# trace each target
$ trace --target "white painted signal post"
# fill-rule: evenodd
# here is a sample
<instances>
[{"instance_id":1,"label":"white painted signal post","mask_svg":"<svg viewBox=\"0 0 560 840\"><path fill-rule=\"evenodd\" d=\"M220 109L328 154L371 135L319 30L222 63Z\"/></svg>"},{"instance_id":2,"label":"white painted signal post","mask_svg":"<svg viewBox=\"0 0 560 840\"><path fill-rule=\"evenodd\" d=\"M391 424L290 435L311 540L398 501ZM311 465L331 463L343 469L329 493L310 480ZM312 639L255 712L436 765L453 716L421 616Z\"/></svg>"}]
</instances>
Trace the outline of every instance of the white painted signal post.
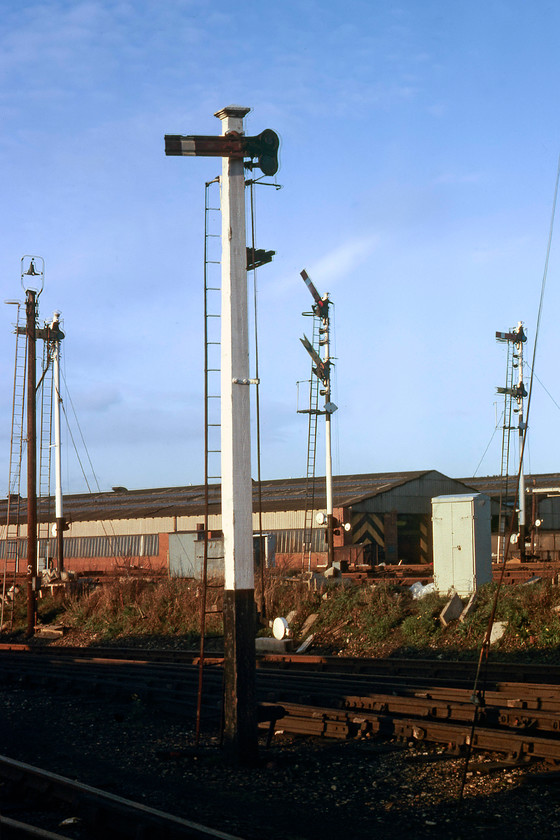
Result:
<instances>
[{"instance_id":1,"label":"white painted signal post","mask_svg":"<svg viewBox=\"0 0 560 840\"><path fill-rule=\"evenodd\" d=\"M277 170L278 136L268 128L256 137L245 137L243 130L243 119L250 109L232 104L215 113L222 123L222 137L165 135L166 155L219 156L223 158L221 184L222 234L221 390L222 526L224 537L225 571L224 611L224 689L225 743L233 758L243 763L253 763L257 757L257 726L255 680L255 616L253 564L250 399L247 279L247 254L245 220L245 189L244 158L257 158L257 164L265 175L273 175Z\"/></svg>"},{"instance_id":2,"label":"white painted signal post","mask_svg":"<svg viewBox=\"0 0 560 840\"><path fill-rule=\"evenodd\" d=\"M221 199L222 215L222 296L221 377L222 519L225 561L224 621L225 639L225 737L246 761L257 757L257 732L255 686L255 617L253 559L249 365L246 234L245 225L245 180L243 159L224 157L222 163ZM243 118L250 109L231 106L215 113L222 121L223 136L233 131L243 134Z\"/></svg>"}]
</instances>

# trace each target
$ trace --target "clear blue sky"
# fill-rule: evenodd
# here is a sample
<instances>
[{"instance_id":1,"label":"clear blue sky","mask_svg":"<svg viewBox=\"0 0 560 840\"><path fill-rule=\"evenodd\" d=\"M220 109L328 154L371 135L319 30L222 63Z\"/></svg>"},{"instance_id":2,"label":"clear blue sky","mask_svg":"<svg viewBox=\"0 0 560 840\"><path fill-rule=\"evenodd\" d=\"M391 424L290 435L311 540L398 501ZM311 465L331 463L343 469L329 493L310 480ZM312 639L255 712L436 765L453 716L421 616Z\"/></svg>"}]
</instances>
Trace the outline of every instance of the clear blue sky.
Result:
<instances>
[{"instance_id":1,"label":"clear blue sky","mask_svg":"<svg viewBox=\"0 0 560 840\"><path fill-rule=\"evenodd\" d=\"M296 380L309 377L308 359L298 340L310 323L300 315L312 302L298 272L305 267L321 292L329 292L335 304L335 377L334 468L336 473L437 469L451 476L473 475L496 425L496 388L505 379L505 352L493 335L524 320L532 353L560 142L558 33L560 8L556 2L513 0L296 1L227 3L222 0L17 0L4 0L0 25L0 93L2 192L0 247L1 298L23 298L19 275L21 255L40 254L46 261L46 285L39 304L43 320L60 308L65 321L65 379L102 489L118 484L136 488L199 483L203 476L202 264L204 183L219 173L218 160L164 157L163 134L219 134L215 110L232 103L250 106L247 133L273 128L281 136L280 192L264 187L257 194L257 246L277 251L274 262L258 272L263 477L303 476L306 466L306 418L296 414ZM557 314L560 309L558 237L554 236L535 372L550 394L535 383L527 468L535 472L560 471L558 344ZM7 487L13 355L12 307L5 306L0 324L0 486ZM87 490L69 443L64 473L67 492ZM497 432L477 474L500 472L500 436ZM323 472L323 440L319 440L318 471Z\"/></svg>"}]
</instances>

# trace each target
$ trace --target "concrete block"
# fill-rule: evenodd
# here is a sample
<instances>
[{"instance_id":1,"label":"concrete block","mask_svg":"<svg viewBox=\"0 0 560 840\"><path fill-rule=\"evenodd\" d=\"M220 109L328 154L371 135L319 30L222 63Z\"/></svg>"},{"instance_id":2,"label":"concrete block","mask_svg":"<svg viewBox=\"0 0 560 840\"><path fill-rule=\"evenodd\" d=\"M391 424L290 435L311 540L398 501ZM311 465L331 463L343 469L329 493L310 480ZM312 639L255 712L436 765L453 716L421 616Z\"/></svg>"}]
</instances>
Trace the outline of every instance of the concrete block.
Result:
<instances>
[{"instance_id":1,"label":"concrete block","mask_svg":"<svg viewBox=\"0 0 560 840\"><path fill-rule=\"evenodd\" d=\"M318 614L310 614L305 621L301 629L300 634L303 638L308 634L311 627L317 619Z\"/></svg>"},{"instance_id":2,"label":"concrete block","mask_svg":"<svg viewBox=\"0 0 560 840\"><path fill-rule=\"evenodd\" d=\"M463 611L464 607L463 602L457 593L455 593L446 604L440 614L439 619L443 626L446 627L453 621L458 620Z\"/></svg>"},{"instance_id":3,"label":"concrete block","mask_svg":"<svg viewBox=\"0 0 560 840\"><path fill-rule=\"evenodd\" d=\"M279 640L274 638L266 637L259 637L255 639L255 649L257 653L267 653L282 654L291 652L293 649L292 639L283 639Z\"/></svg>"},{"instance_id":4,"label":"concrete block","mask_svg":"<svg viewBox=\"0 0 560 840\"><path fill-rule=\"evenodd\" d=\"M477 596L477 591L475 590L471 595L459 618L459 622L464 622L467 617L473 612Z\"/></svg>"},{"instance_id":5,"label":"concrete block","mask_svg":"<svg viewBox=\"0 0 560 840\"><path fill-rule=\"evenodd\" d=\"M316 572L306 572L303 578L303 581L308 587L310 591L319 591L326 586L326 579L323 574Z\"/></svg>"},{"instance_id":6,"label":"concrete block","mask_svg":"<svg viewBox=\"0 0 560 840\"><path fill-rule=\"evenodd\" d=\"M39 625L35 627L35 635L42 638L50 639L54 639L62 637L64 635L65 629L62 625Z\"/></svg>"},{"instance_id":7,"label":"concrete block","mask_svg":"<svg viewBox=\"0 0 560 840\"><path fill-rule=\"evenodd\" d=\"M498 640L502 638L507 628L507 621L494 621L492 627L489 641L491 645L498 641Z\"/></svg>"},{"instance_id":8,"label":"concrete block","mask_svg":"<svg viewBox=\"0 0 560 840\"><path fill-rule=\"evenodd\" d=\"M310 647L314 637L314 634L310 634L298 648L297 648L296 652L301 654L307 651L309 647Z\"/></svg>"}]
</instances>

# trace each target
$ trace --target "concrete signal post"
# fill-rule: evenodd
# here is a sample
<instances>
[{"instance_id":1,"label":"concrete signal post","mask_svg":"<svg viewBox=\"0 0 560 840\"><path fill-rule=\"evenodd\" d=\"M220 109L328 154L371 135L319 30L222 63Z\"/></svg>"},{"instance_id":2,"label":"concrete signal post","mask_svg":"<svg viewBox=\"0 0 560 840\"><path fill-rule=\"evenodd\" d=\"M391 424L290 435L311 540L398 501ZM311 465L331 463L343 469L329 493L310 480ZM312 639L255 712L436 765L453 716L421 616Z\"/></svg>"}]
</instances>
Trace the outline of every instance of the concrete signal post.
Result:
<instances>
[{"instance_id":1,"label":"concrete signal post","mask_svg":"<svg viewBox=\"0 0 560 840\"><path fill-rule=\"evenodd\" d=\"M224 685L225 743L232 759L245 764L253 763L257 757L257 727L255 677L255 614L253 560L251 460L249 350L244 158L257 158L257 164L266 176L277 172L278 136L268 128L256 137L245 137L242 121L250 109L232 104L214 114L222 121L222 137L166 135L165 142L167 155L222 156L221 199L222 224L221 401L222 514L225 562L224 623Z\"/></svg>"}]
</instances>

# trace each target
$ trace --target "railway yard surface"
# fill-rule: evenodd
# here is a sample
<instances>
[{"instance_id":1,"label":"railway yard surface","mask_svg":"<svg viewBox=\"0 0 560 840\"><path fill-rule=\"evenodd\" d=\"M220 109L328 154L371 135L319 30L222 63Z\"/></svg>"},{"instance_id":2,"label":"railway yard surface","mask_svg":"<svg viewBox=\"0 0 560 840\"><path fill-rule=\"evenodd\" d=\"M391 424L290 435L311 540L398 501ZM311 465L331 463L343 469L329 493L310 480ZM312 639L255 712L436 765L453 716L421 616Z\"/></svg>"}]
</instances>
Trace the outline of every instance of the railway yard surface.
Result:
<instances>
[{"instance_id":1,"label":"railway yard surface","mask_svg":"<svg viewBox=\"0 0 560 840\"><path fill-rule=\"evenodd\" d=\"M184 694L183 686L174 684L173 672L162 671L160 693L148 694L126 682L119 688L114 674L128 668L117 661L106 678L95 674L82 684L69 680L65 665L49 664L61 673L55 678L33 661L51 659L28 654L30 665L21 664L21 653L18 666L3 671L0 683L0 752L4 755L216 830L208 836L279 840L313 840L321 838L462 838L483 837L506 838L555 837L560 835L560 783L555 762L513 757L505 752L472 752L462 804L457 801L466 760L443 745L411 737L377 737L371 733L341 733L336 738L295 734L279 720L270 748L266 748L263 732L259 767L231 767L224 759L210 720L198 749L194 744L192 708L187 705L182 711L160 702L162 695ZM30 788L4 779L0 788L0 814L13 820L32 821L59 837L172 837L164 833L129 834L111 821L92 831L78 803L69 800L55 806L47 785L35 784ZM276 694L285 698L291 689L279 689ZM175 836L203 836L186 832ZM79 672L90 666L75 665ZM75 656L61 657L75 663ZM175 663L174 669L189 668Z\"/></svg>"},{"instance_id":2,"label":"railway yard surface","mask_svg":"<svg viewBox=\"0 0 560 840\"><path fill-rule=\"evenodd\" d=\"M283 709L268 747L266 724L262 728L257 767L232 766L225 758L218 738L222 687L220 636L208 640L201 740L197 747L194 732L198 669L192 648L191 617L181 612L194 596L186 585L171 582L138 590L136 582L96 589L82 601L70 601L62 616L65 634L35 638L27 649L20 631L3 636L0 647L0 840L16 837L175 840L186 839L296 840L434 838L441 840L559 838L560 832L560 589L548 581L507 587L498 615L508 630L491 653L487 672L473 697L476 653L494 589L480 595L477 607L464 623L442 628L437 619L443 604L432 595L416 603L406 589L384 587L341 589L327 597L306 590L297 603L296 629L303 638L308 614L316 612L313 645L305 654L257 656L256 697L262 710L270 704ZM268 615L288 614L279 595L268 607ZM43 601L43 626L53 613L53 601ZM164 614L167 633L149 621ZM279 590L294 600L292 583ZM473 747L467 766L468 744Z\"/></svg>"}]
</instances>

